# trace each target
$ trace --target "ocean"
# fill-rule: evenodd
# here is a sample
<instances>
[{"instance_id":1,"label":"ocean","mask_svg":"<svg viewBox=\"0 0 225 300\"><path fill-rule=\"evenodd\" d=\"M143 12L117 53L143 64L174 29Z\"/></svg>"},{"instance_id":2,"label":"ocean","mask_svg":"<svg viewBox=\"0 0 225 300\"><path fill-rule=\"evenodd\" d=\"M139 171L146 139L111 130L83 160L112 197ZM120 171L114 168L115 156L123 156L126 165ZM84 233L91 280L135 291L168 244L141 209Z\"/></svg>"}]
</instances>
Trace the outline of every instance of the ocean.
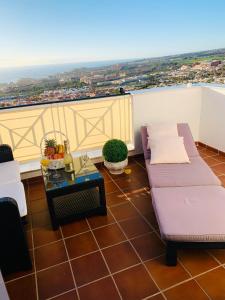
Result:
<instances>
[{"instance_id":1,"label":"ocean","mask_svg":"<svg viewBox=\"0 0 225 300\"><path fill-rule=\"evenodd\" d=\"M79 63L73 63L45 65L20 67L8 68L0 68L0 83L5 83L14 82L22 78L31 78L36 79L45 78L51 75L53 75L59 73L72 71L74 69L85 67L90 68L107 66L115 64L130 61L128 60L112 60L108 61L87 62Z\"/></svg>"}]
</instances>

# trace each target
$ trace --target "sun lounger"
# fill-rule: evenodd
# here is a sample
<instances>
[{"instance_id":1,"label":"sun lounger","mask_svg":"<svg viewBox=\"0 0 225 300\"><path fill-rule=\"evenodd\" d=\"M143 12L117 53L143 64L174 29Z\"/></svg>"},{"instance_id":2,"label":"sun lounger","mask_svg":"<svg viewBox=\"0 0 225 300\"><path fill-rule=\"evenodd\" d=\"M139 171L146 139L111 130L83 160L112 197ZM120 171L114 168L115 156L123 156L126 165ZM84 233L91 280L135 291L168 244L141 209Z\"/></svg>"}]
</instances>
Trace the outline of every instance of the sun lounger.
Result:
<instances>
[{"instance_id":1,"label":"sun lounger","mask_svg":"<svg viewBox=\"0 0 225 300\"><path fill-rule=\"evenodd\" d=\"M151 151L147 149L147 127L141 127L142 142L147 171L151 188L152 200L154 209L159 226L162 239L166 242L167 248L166 259L168 266L176 265L177 261L177 249L184 248L225 248L225 220L224 216L225 206L225 190L221 185L219 180L200 156L193 139L189 128L187 124L178 124L178 134L184 137L184 143L186 151L190 159L190 163L178 164L160 164L150 165L151 155Z\"/></svg>"}]
</instances>

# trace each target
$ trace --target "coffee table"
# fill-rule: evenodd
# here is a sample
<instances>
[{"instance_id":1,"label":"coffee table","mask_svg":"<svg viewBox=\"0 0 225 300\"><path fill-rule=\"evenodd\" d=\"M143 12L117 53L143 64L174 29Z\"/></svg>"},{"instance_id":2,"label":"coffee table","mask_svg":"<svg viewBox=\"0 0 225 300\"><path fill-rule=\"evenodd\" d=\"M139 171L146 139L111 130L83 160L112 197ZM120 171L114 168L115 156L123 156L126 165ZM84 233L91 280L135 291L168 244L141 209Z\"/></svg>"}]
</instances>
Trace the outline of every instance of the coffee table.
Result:
<instances>
[{"instance_id":1,"label":"coffee table","mask_svg":"<svg viewBox=\"0 0 225 300\"><path fill-rule=\"evenodd\" d=\"M105 197L104 178L89 158L85 164L80 157L74 159L74 167L75 171L71 173L67 173L64 169L56 170L48 170L47 175L42 168L43 177L48 206L53 229L56 230L60 224L64 224L73 220L89 216L95 214L106 215L107 213L106 202Z\"/></svg>"}]
</instances>

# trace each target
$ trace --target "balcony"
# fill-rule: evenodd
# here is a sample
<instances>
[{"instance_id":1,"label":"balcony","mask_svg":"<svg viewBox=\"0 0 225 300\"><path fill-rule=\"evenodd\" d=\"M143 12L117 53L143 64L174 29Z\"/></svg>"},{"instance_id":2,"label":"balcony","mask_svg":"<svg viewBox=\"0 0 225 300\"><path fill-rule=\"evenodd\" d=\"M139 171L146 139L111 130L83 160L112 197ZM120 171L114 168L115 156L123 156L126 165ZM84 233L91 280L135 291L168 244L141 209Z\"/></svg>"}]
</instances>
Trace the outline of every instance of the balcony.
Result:
<instances>
[{"instance_id":1,"label":"balcony","mask_svg":"<svg viewBox=\"0 0 225 300\"><path fill-rule=\"evenodd\" d=\"M102 99L96 101L68 102L55 104L2 110L0 114L0 141L12 145L16 159L21 162L21 170L26 190L28 209L28 223L25 227L33 264L32 271L11 274L4 278L10 299L114 299L191 299L223 299L225 292L225 250L191 250L179 251L179 264L175 267L168 267L164 265L165 249L164 243L160 238L157 222L151 204L147 175L145 167L140 138L140 127L151 121L164 121L189 122L195 141L200 143L198 147L200 154L225 185L225 119L225 88L210 86L160 88L147 91L138 91L130 95ZM104 176L108 211L108 216L95 216L61 226L56 232L52 230L41 177L30 177L39 174L38 167L40 141L44 133L52 130L64 131L69 137L74 156L87 150ZM104 142L111 137L117 137L126 141L130 150L129 167L132 173L116 176L111 176L100 161L100 149Z\"/></svg>"}]
</instances>

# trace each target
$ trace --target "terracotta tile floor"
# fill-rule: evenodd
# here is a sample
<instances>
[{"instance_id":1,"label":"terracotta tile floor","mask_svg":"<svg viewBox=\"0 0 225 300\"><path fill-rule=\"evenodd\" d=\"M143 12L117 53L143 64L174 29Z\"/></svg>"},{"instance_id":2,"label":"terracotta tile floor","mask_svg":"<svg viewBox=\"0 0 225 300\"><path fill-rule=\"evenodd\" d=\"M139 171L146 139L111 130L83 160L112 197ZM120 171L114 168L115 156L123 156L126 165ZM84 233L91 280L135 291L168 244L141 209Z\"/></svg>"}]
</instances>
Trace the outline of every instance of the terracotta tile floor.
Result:
<instances>
[{"instance_id":1,"label":"terracotta tile floor","mask_svg":"<svg viewBox=\"0 0 225 300\"><path fill-rule=\"evenodd\" d=\"M145 170L143 156L129 158L129 167L132 172L128 175L111 176L104 167L100 167L105 179L107 195L108 216L96 216L61 226L59 230L52 231L42 181L37 178L25 182L29 210L28 223L25 227L31 254L33 258L33 269L27 272L19 272L5 277L6 284L11 300L33 300L38 299L79 300L114 300L119 299L136 300L140 299L165 300L213 299L217 300L225 299L225 250L199 251L193 250L179 251L179 261L177 267L166 267L165 262L165 247L159 236L157 223L151 203L147 175ZM225 161L224 157L204 147L199 147L200 153L204 159L219 177L225 187Z\"/></svg>"}]
</instances>

